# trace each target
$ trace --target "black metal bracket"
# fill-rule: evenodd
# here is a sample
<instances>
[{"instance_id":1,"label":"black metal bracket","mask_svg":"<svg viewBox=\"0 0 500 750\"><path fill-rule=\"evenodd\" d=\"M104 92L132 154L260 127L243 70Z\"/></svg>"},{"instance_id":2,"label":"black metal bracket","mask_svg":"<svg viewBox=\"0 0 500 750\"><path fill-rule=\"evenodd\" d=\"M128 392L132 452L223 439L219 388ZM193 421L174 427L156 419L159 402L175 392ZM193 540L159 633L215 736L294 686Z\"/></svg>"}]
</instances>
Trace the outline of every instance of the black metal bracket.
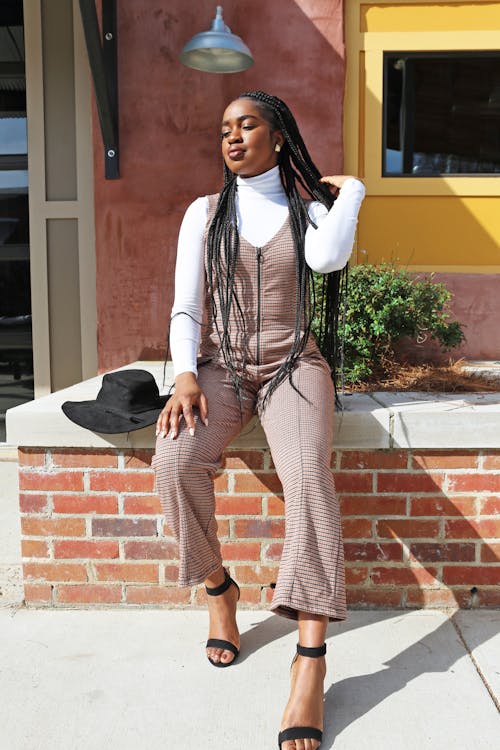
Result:
<instances>
[{"instance_id":1,"label":"black metal bracket","mask_svg":"<svg viewBox=\"0 0 500 750\"><path fill-rule=\"evenodd\" d=\"M118 83L117 60L117 23L116 0L102 0L102 39L94 0L79 0L80 9L91 71L93 79L100 125L104 147L105 169L105 179L119 179Z\"/></svg>"}]
</instances>

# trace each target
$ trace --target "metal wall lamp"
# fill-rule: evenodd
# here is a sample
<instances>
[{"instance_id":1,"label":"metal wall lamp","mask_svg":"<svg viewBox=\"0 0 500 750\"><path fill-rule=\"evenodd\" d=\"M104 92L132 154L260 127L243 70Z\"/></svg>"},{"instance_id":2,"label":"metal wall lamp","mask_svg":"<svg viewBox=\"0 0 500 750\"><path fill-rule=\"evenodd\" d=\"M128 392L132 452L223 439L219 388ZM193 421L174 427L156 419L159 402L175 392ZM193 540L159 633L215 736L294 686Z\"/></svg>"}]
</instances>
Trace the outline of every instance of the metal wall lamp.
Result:
<instances>
[{"instance_id":1,"label":"metal wall lamp","mask_svg":"<svg viewBox=\"0 0 500 750\"><path fill-rule=\"evenodd\" d=\"M225 24L222 17L222 6L217 6L215 18L212 22L210 30L196 34L184 47L180 55L181 62L187 66L204 72L225 73L239 72L248 69L254 62L251 52L241 39L230 30Z\"/></svg>"},{"instance_id":2,"label":"metal wall lamp","mask_svg":"<svg viewBox=\"0 0 500 750\"><path fill-rule=\"evenodd\" d=\"M102 44L96 8L94 0L79 0L82 21L91 71L93 79L98 113L104 146L105 172L106 179L119 179L119 172L118 103L117 58L117 45L116 0L102 0Z\"/></svg>"}]
</instances>

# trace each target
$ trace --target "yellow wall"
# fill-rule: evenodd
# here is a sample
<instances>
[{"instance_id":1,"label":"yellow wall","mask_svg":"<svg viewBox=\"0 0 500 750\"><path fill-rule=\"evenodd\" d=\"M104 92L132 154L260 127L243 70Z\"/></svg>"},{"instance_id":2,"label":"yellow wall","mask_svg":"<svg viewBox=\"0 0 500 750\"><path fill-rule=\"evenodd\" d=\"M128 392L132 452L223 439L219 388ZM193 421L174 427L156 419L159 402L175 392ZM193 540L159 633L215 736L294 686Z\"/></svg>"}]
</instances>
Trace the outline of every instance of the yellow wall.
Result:
<instances>
[{"instance_id":1,"label":"yellow wall","mask_svg":"<svg viewBox=\"0 0 500 750\"><path fill-rule=\"evenodd\" d=\"M498 198L485 197L403 196L370 196L365 199L358 234L358 246L360 262L395 261L402 265L449 266L465 265L470 273L471 267L499 265L500 228Z\"/></svg>"},{"instance_id":2,"label":"yellow wall","mask_svg":"<svg viewBox=\"0 0 500 750\"><path fill-rule=\"evenodd\" d=\"M497 49L500 29L500 2L459 2L452 0L436 3L401 0L386 3L350 0L346 4L347 71L344 126L345 173L358 175L364 179L368 191L360 215L356 258L358 262L377 262L393 260L411 267L469 272L500 273L500 210L498 177L433 177L421 178L381 177L382 123L383 52L387 50L467 50Z\"/></svg>"},{"instance_id":3,"label":"yellow wall","mask_svg":"<svg viewBox=\"0 0 500 750\"><path fill-rule=\"evenodd\" d=\"M418 3L409 1L403 4L378 2L371 4L363 2L360 11L360 30L364 32L430 31L479 30L500 28L500 6L498 2L473 2L455 3L455 7L450 7L449 3L424 2Z\"/></svg>"}]
</instances>

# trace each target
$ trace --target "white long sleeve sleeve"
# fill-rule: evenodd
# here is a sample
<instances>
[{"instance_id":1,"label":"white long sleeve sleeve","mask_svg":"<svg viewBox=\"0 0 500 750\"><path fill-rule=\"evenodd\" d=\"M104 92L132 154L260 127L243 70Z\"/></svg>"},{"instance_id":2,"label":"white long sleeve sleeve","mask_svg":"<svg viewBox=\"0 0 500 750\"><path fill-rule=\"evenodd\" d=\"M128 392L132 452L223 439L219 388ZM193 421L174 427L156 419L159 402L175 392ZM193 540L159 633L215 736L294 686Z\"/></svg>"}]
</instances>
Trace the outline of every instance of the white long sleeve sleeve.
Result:
<instances>
[{"instance_id":1,"label":"white long sleeve sleeve","mask_svg":"<svg viewBox=\"0 0 500 750\"><path fill-rule=\"evenodd\" d=\"M171 314L170 335L170 345L175 377L180 373L189 371L197 374L196 360L200 340L203 311L205 278L204 271L204 257L203 238L207 215L207 198L197 198L186 210L179 233L175 274L175 296Z\"/></svg>"},{"instance_id":2,"label":"white long sleeve sleeve","mask_svg":"<svg viewBox=\"0 0 500 750\"><path fill-rule=\"evenodd\" d=\"M197 374L196 362L201 332L201 326L204 304L205 282L203 238L207 219L208 201L206 196L195 200L188 208L184 216L179 234L175 275L175 297L171 315L170 346L174 368L174 375L189 371ZM318 227L308 226L305 239L305 255L307 264L315 271L326 273L345 267L352 251L359 209L365 193L364 184L355 178L350 178L345 181L333 206L329 212L320 202L310 202L309 215ZM288 216L288 205L279 174L279 168L275 167L262 175L251 178L238 178L237 217L240 234L255 247L262 247L275 235Z\"/></svg>"},{"instance_id":3,"label":"white long sleeve sleeve","mask_svg":"<svg viewBox=\"0 0 500 750\"><path fill-rule=\"evenodd\" d=\"M348 261L352 251L360 206L365 194L364 184L356 178L348 178L344 183L335 202L329 212L323 204L315 202L310 205L309 214L312 220L318 225L317 229L311 226L307 229L305 239L305 254L306 262L313 271L327 273L342 269Z\"/></svg>"}]
</instances>

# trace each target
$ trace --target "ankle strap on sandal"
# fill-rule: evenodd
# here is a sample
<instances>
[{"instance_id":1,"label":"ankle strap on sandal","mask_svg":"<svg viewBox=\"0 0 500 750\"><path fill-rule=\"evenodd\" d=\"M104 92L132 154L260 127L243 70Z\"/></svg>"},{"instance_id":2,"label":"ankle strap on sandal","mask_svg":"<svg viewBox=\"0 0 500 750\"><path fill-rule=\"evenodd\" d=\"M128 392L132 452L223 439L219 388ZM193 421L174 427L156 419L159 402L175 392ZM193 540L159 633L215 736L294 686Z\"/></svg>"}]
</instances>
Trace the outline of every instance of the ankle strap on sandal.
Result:
<instances>
[{"instance_id":1,"label":"ankle strap on sandal","mask_svg":"<svg viewBox=\"0 0 500 750\"><path fill-rule=\"evenodd\" d=\"M326 643L319 647L306 647L302 646L297 642L297 653L300 655L310 657L318 657L322 656L326 654Z\"/></svg>"},{"instance_id":2,"label":"ankle strap on sandal","mask_svg":"<svg viewBox=\"0 0 500 750\"><path fill-rule=\"evenodd\" d=\"M216 587L209 587L211 588L205 586L206 593L211 596L217 596L225 592L230 586L232 581L231 577L225 568L223 568L225 577L225 579L223 583Z\"/></svg>"}]
</instances>

